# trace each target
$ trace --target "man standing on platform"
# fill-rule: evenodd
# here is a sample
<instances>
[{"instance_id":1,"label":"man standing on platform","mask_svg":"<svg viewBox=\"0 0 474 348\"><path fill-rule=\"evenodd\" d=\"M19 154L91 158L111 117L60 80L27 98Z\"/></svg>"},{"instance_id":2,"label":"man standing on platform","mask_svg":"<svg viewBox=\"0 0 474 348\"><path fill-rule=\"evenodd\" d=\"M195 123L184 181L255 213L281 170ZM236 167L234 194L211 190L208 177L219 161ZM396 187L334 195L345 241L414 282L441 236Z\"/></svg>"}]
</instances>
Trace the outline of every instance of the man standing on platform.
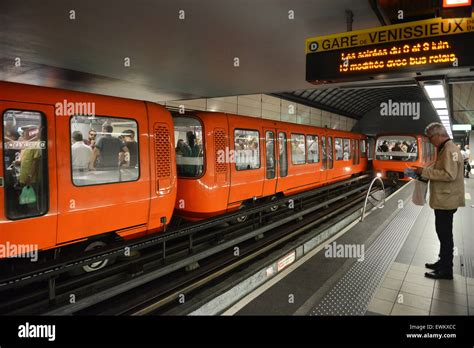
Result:
<instances>
[{"instance_id":1,"label":"man standing on platform","mask_svg":"<svg viewBox=\"0 0 474 348\"><path fill-rule=\"evenodd\" d=\"M435 225L440 244L439 260L434 263L429 263L425 264L426 268L432 269L434 271L425 273L425 277L436 279L453 279L453 217L458 207L465 207L464 178L464 166L462 156L460 151L450 138L444 126L440 123L431 123L426 127L425 132L431 143L437 148L438 152L436 162L432 166L424 168L420 167L416 167L416 172L423 178L430 180L430 207L435 211Z\"/></svg>"}]
</instances>

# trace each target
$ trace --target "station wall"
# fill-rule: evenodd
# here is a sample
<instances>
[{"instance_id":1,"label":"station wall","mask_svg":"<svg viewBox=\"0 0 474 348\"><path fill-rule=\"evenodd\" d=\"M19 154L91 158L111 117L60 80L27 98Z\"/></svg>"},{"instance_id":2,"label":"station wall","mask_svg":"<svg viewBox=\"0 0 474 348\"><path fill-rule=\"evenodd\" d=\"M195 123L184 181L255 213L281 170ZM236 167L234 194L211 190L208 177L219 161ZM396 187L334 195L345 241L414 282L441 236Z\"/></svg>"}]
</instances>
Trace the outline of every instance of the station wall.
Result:
<instances>
[{"instance_id":1,"label":"station wall","mask_svg":"<svg viewBox=\"0 0 474 348\"><path fill-rule=\"evenodd\" d=\"M300 124L304 124L341 130L352 130L357 120L315 108L310 107L265 94L255 94L253 95L248 95L214 98L206 98L190 100L173 101L165 102L166 106L178 107L181 105L188 109L208 111L218 111L260 118L270 119Z\"/></svg>"},{"instance_id":2,"label":"station wall","mask_svg":"<svg viewBox=\"0 0 474 348\"><path fill-rule=\"evenodd\" d=\"M435 112L432 106L429 102L421 102L420 105L419 116L414 116L410 115L406 116L382 116L380 107L375 108L370 111L361 118L354 127L352 131L363 133L371 136L380 133L387 133L391 132L398 133L416 133L423 134L426 126L433 122L440 122L439 118Z\"/></svg>"}]
</instances>

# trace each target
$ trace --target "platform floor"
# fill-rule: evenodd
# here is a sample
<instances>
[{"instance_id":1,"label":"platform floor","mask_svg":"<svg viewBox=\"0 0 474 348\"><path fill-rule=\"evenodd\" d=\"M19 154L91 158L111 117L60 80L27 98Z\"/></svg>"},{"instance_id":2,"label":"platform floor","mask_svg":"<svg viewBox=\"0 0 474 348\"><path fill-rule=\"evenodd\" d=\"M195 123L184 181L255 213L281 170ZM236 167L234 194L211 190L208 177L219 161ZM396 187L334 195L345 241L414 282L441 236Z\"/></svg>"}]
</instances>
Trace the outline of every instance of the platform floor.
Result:
<instances>
[{"instance_id":1,"label":"platform floor","mask_svg":"<svg viewBox=\"0 0 474 348\"><path fill-rule=\"evenodd\" d=\"M385 208L374 212L343 235L335 239L335 243L342 245L365 245L365 260L360 262L353 258L336 258L325 255L326 249L321 250L288 271L286 275L270 286L266 286L245 297L229 314L244 315L474 315L474 203L471 198L474 194L474 178L465 179L466 189L466 207L458 209L454 221L454 239L455 245L454 280L432 280L424 277L426 262L436 262L439 246L434 224L434 212L429 206L417 207L410 202L412 189L409 185L397 196L386 203ZM405 205L404 209L396 209L402 200Z\"/></svg>"},{"instance_id":2,"label":"platform floor","mask_svg":"<svg viewBox=\"0 0 474 348\"><path fill-rule=\"evenodd\" d=\"M474 203L471 198L474 194L474 179L465 179L466 189L466 207L458 210L455 215L454 224L454 241L455 247L454 268L454 280L434 280L424 277L424 273L429 270L424 268L424 263L436 261L439 248L439 242L435 232L434 213L428 206L424 207L396 259L392 264L377 292L369 305L367 314L400 315L474 315L474 271L473 267L474 255Z\"/></svg>"}]
</instances>

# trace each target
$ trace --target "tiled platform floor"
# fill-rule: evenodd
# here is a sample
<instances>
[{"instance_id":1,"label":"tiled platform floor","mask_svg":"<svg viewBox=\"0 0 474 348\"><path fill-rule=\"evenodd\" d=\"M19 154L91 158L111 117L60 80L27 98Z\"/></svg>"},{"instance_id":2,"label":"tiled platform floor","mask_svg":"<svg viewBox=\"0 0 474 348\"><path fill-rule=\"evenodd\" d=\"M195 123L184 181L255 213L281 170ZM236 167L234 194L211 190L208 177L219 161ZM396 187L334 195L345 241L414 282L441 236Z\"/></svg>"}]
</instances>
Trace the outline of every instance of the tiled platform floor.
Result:
<instances>
[{"instance_id":1,"label":"tiled platform floor","mask_svg":"<svg viewBox=\"0 0 474 348\"><path fill-rule=\"evenodd\" d=\"M474 193L474 179L465 179L466 187L466 208L460 208L455 215L454 224L454 241L455 245L454 274L454 280L433 280L424 277L424 273L431 270L424 268L424 263L436 261L439 249L439 242L435 231L433 210L425 205L395 261L387 272L383 281L369 305L367 314L396 315L474 315L474 278L464 276L471 274L462 269L460 255L474 260L474 210L471 198Z\"/></svg>"}]
</instances>

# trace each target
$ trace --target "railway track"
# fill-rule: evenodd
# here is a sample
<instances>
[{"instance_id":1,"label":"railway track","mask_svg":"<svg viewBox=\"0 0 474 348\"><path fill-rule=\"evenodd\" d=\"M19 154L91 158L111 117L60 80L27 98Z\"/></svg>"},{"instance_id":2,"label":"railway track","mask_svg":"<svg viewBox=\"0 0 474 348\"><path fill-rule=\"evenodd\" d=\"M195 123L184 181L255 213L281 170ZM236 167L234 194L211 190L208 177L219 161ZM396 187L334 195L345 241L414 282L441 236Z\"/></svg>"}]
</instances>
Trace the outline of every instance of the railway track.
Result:
<instances>
[{"instance_id":1,"label":"railway track","mask_svg":"<svg viewBox=\"0 0 474 348\"><path fill-rule=\"evenodd\" d=\"M244 211L194 224L173 228L159 236L150 236L126 243L120 243L81 257L52 262L30 272L0 279L0 314L115 314L138 315L159 312L177 300L180 296L190 294L214 281L218 281L230 272L249 263L301 234L310 227L322 224L330 218L356 207L365 197L370 177L366 174L358 177L273 202L257 205ZM126 248L139 251L139 256L132 258L121 257L118 262L97 272L76 277L66 276L69 270L91 262L115 255L120 256ZM237 225L226 224L244 212L249 216L247 222ZM277 204L281 208L275 212L269 209Z\"/></svg>"}]
</instances>

